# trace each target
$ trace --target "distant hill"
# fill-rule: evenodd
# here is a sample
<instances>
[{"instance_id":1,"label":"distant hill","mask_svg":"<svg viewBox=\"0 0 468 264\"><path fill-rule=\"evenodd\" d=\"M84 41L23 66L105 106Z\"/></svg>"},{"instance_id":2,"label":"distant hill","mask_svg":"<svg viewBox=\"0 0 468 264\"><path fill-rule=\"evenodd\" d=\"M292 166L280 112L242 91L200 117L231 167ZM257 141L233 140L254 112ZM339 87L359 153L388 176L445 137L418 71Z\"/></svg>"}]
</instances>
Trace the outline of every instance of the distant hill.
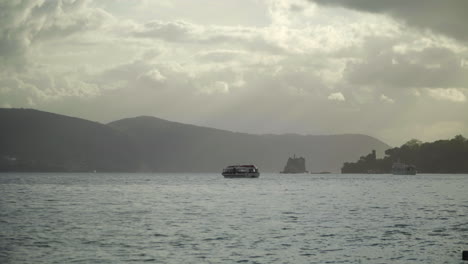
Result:
<instances>
[{"instance_id":1,"label":"distant hill","mask_svg":"<svg viewBox=\"0 0 468 264\"><path fill-rule=\"evenodd\" d=\"M81 119L51 113L28 109L0 109L0 171L125 171L135 171L138 167L137 159L138 155L137 150L128 136L114 129L102 124Z\"/></svg>"},{"instance_id":2,"label":"distant hill","mask_svg":"<svg viewBox=\"0 0 468 264\"><path fill-rule=\"evenodd\" d=\"M386 144L374 138L363 135L350 135L306 136L289 134L285 135L257 135L233 132L172 122L152 117L137 117L115 121L108 125L132 137L145 160L148 170L155 171L182 171L215 172L230 164L252 163L258 166L262 171L275 172L282 170L287 161L288 157L297 154L306 158L307 162L306 166L312 171L331 171L338 172L345 161L356 159L363 153L367 153L374 149L381 153L390 147Z\"/></svg>"},{"instance_id":3,"label":"distant hill","mask_svg":"<svg viewBox=\"0 0 468 264\"><path fill-rule=\"evenodd\" d=\"M289 157L295 154L305 157L309 171L327 171L338 172L344 162L358 159L363 153L367 153L374 149L381 153L390 147L384 143L372 137L361 135L306 136L289 134L285 135L257 135L240 133L172 122L152 117L141 117L122 119L106 125L81 119L29 109L0 109L0 171L106 171L193 172L219 172L224 167L231 164L252 163L256 165L264 172L278 172L283 169Z\"/></svg>"}]
</instances>

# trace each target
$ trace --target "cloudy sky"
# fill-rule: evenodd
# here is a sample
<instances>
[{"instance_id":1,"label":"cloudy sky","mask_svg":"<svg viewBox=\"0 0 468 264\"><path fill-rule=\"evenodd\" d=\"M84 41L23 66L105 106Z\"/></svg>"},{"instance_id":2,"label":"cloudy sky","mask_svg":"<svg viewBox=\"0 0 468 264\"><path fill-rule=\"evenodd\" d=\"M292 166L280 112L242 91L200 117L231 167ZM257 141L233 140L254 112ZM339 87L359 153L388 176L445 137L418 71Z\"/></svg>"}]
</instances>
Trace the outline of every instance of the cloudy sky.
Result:
<instances>
[{"instance_id":1,"label":"cloudy sky","mask_svg":"<svg viewBox=\"0 0 468 264\"><path fill-rule=\"evenodd\" d=\"M450 138L458 134L468 135L468 8L467 0L397 0L385 1L363 0L58 0L0 0L0 107L32 108L104 122L141 115L149 115L180 122L250 133L280 133L325 134L362 133L377 137L391 145L398 146L413 138L425 141Z\"/></svg>"}]
</instances>

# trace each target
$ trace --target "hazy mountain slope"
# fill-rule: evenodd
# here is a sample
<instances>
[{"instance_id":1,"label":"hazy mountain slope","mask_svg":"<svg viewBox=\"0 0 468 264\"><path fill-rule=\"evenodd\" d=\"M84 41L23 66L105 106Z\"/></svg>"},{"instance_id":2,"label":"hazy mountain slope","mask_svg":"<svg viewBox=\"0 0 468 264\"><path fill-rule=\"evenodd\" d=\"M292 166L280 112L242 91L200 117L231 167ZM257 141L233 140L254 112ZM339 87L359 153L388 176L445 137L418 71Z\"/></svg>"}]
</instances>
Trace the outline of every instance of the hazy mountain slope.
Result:
<instances>
[{"instance_id":1,"label":"hazy mountain slope","mask_svg":"<svg viewBox=\"0 0 468 264\"><path fill-rule=\"evenodd\" d=\"M262 171L278 172L282 170L289 156L294 154L305 157L308 171L339 171L344 162L355 160L374 149L381 153L390 147L371 137L360 135L309 136L293 135L256 135L232 132L172 122L152 117L140 117L119 120L106 125L81 119L29 109L0 109L0 171L144 171L177 172L218 172L226 165L238 163L252 163L258 165Z\"/></svg>"},{"instance_id":2,"label":"hazy mountain slope","mask_svg":"<svg viewBox=\"0 0 468 264\"><path fill-rule=\"evenodd\" d=\"M128 136L102 124L81 119L34 110L26 109L0 109L0 170L45 171L131 171L137 170L137 153L133 143Z\"/></svg>"},{"instance_id":3,"label":"hazy mountain slope","mask_svg":"<svg viewBox=\"0 0 468 264\"><path fill-rule=\"evenodd\" d=\"M283 135L256 135L232 132L172 122L152 117L135 117L116 121L109 124L111 126L131 136L137 144L148 170L155 171L195 171L200 172L219 171L226 165L237 163L252 163L258 165L262 171L278 172L282 170L289 156L296 155L305 157L307 169L311 171L333 171L338 172L344 162L355 160L374 149L380 154L390 146L374 138L363 135L339 135L319 136Z\"/></svg>"}]
</instances>

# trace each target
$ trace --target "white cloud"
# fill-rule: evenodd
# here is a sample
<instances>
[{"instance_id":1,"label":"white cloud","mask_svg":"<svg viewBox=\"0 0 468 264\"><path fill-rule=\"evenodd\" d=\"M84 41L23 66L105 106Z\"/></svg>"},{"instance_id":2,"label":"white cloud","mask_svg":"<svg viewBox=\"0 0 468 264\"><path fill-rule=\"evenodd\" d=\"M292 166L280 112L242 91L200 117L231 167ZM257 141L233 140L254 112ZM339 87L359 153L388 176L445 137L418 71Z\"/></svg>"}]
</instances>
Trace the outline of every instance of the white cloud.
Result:
<instances>
[{"instance_id":1,"label":"white cloud","mask_svg":"<svg viewBox=\"0 0 468 264\"><path fill-rule=\"evenodd\" d=\"M332 101L345 101L345 97L344 96L341 92L336 92L338 93L333 93L328 96L328 99Z\"/></svg>"},{"instance_id":2,"label":"white cloud","mask_svg":"<svg viewBox=\"0 0 468 264\"><path fill-rule=\"evenodd\" d=\"M142 80L146 80L154 82L162 82L166 80L167 78L163 75L161 74L159 70L155 69L152 69L141 75L137 77L137 79Z\"/></svg>"},{"instance_id":3,"label":"white cloud","mask_svg":"<svg viewBox=\"0 0 468 264\"><path fill-rule=\"evenodd\" d=\"M445 88L447 89L441 88L437 88L433 89L428 89L428 92L430 96L438 100L447 100L449 101L461 103L466 102L466 97L464 93L458 89L454 88Z\"/></svg>"},{"instance_id":4,"label":"white cloud","mask_svg":"<svg viewBox=\"0 0 468 264\"><path fill-rule=\"evenodd\" d=\"M60 0L34 1L36 0L25 0L23 1L0 1L0 62L11 64L15 66L23 60L25 60L36 44L46 41L58 39L60 40L75 34L98 29L103 25L105 21L113 17L103 10L88 7L89 1L85 0L66 1Z\"/></svg>"},{"instance_id":5,"label":"white cloud","mask_svg":"<svg viewBox=\"0 0 468 264\"><path fill-rule=\"evenodd\" d=\"M381 101L385 103L389 103L392 104L396 102L391 98L390 98L383 94L381 94L380 98L380 102Z\"/></svg>"}]
</instances>

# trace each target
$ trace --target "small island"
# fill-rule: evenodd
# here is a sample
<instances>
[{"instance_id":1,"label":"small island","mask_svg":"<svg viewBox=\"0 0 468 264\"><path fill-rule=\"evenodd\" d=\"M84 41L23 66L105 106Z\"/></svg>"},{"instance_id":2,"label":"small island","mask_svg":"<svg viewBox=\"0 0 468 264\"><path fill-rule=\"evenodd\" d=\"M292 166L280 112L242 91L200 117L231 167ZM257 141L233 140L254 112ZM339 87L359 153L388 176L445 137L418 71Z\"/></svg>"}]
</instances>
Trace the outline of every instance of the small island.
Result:
<instances>
[{"instance_id":1,"label":"small island","mask_svg":"<svg viewBox=\"0 0 468 264\"><path fill-rule=\"evenodd\" d=\"M305 167L305 158L301 157L296 158L295 154L292 158L290 157L289 156L286 166L285 165L284 170L279 173L288 174L293 174L304 173L308 173L308 172Z\"/></svg>"}]
</instances>

